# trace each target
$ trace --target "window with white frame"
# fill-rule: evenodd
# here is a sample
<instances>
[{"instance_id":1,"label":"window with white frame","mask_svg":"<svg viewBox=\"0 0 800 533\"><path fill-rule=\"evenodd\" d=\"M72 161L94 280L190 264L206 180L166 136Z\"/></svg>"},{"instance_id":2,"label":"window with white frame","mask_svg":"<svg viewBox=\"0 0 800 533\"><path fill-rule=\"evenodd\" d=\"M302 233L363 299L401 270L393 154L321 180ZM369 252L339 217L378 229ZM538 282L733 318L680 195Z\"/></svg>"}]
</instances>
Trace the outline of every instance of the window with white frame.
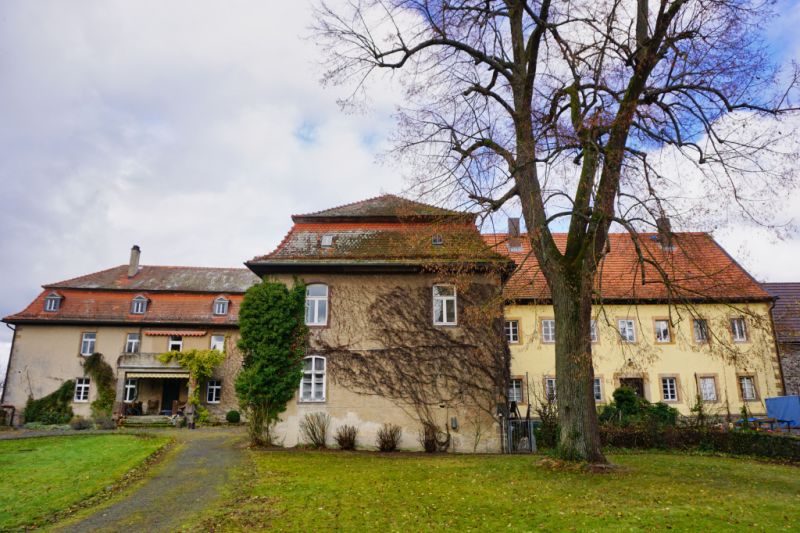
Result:
<instances>
[{"instance_id":1,"label":"window with white frame","mask_svg":"<svg viewBox=\"0 0 800 533\"><path fill-rule=\"evenodd\" d=\"M221 380L209 380L207 383L207 403L213 404L220 403L221 397L222 384Z\"/></svg>"},{"instance_id":2,"label":"window with white frame","mask_svg":"<svg viewBox=\"0 0 800 533\"><path fill-rule=\"evenodd\" d=\"M80 377L76 379L75 383L75 387L74 402L88 402L89 398L90 378L86 377Z\"/></svg>"},{"instance_id":3,"label":"window with white frame","mask_svg":"<svg viewBox=\"0 0 800 533\"><path fill-rule=\"evenodd\" d=\"M636 342L636 336L634 320L628 319L618 319L618 328L620 336L623 342L631 343Z\"/></svg>"},{"instance_id":4,"label":"window with white frame","mask_svg":"<svg viewBox=\"0 0 800 533\"><path fill-rule=\"evenodd\" d=\"M704 377L699 377L699 383L700 395L702 400L708 402L716 402L717 400L716 379L712 376L708 376Z\"/></svg>"},{"instance_id":5,"label":"window with white frame","mask_svg":"<svg viewBox=\"0 0 800 533\"><path fill-rule=\"evenodd\" d=\"M181 352L182 348L183 341L182 336L176 335L171 335L168 340L168 344L167 351L176 351Z\"/></svg>"},{"instance_id":6,"label":"window with white frame","mask_svg":"<svg viewBox=\"0 0 800 533\"><path fill-rule=\"evenodd\" d=\"M677 382L677 378L673 377L661 377L662 393L662 399L665 401L678 401Z\"/></svg>"},{"instance_id":7,"label":"window with white frame","mask_svg":"<svg viewBox=\"0 0 800 533\"><path fill-rule=\"evenodd\" d=\"M434 325L457 325L457 298L455 285L433 285L433 319Z\"/></svg>"},{"instance_id":8,"label":"window with white frame","mask_svg":"<svg viewBox=\"0 0 800 533\"><path fill-rule=\"evenodd\" d=\"M509 402L514 402L521 403L523 397L522 392L522 388L523 384L521 379L511 379L509 384L508 399Z\"/></svg>"},{"instance_id":9,"label":"window with white frame","mask_svg":"<svg viewBox=\"0 0 800 533\"><path fill-rule=\"evenodd\" d=\"M432 236L432 245L437 246L442 246L444 242L443 236L440 234L436 234Z\"/></svg>"},{"instance_id":10,"label":"window with white frame","mask_svg":"<svg viewBox=\"0 0 800 533\"><path fill-rule=\"evenodd\" d=\"M747 334L746 323L744 317L737 317L730 320L731 329L733 340L736 342L743 342L747 341Z\"/></svg>"},{"instance_id":11,"label":"window with white frame","mask_svg":"<svg viewBox=\"0 0 800 533\"><path fill-rule=\"evenodd\" d=\"M327 325L328 315L328 286L324 284L312 284L307 286L306 291L305 314L305 321L306 325L319 326Z\"/></svg>"},{"instance_id":12,"label":"window with white frame","mask_svg":"<svg viewBox=\"0 0 800 533\"><path fill-rule=\"evenodd\" d=\"M671 342L670 325L668 320L664 319L656 319L654 323L656 342L661 343L667 343Z\"/></svg>"},{"instance_id":13,"label":"window with white frame","mask_svg":"<svg viewBox=\"0 0 800 533\"><path fill-rule=\"evenodd\" d=\"M229 301L225 298L220 297L220 298L215 299L213 309L213 314L219 316L227 315L229 307Z\"/></svg>"},{"instance_id":14,"label":"window with white frame","mask_svg":"<svg viewBox=\"0 0 800 533\"><path fill-rule=\"evenodd\" d=\"M147 306L148 300L143 296L137 296L132 300L131 309L131 314L143 314L147 311Z\"/></svg>"},{"instance_id":15,"label":"window with white frame","mask_svg":"<svg viewBox=\"0 0 800 533\"><path fill-rule=\"evenodd\" d=\"M133 402L137 399L138 393L138 379L126 379L124 387L124 402L128 403Z\"/></svg>"},{"instance_id":16,"label":"window with white frame","mask_svg":"<svg viewBox=\"0 0 800 533\"><path fill-rule=\"evenodd\" d=\"M506 339L508 343L519 343L519 325L518 320L506 320L505 323L505 333Z\"/></svg>"},{"instance_id":17,"label":"window with white frame","mask_svg":"<svg viewBox=\"0 0 800 533\"><path fill-rule=\"evenodd\" d=\"M304 402L321 402L325 401L325 395L326 361L324 357L318 356L308 356L303 361L303 375L300 386L300 400Z\"/></svg>"},{"instance_id":18,"label":"window with white frame","mask_svg":"<svg viewBox=\"0 0 800 533\"><path fill-rule=\"evenodd\" d=\"M753 376L740 376L739 381L741 396L743 400L748 401L756 400L757 398L756 388L755 384L755 380Z\"/></svg>"},{"instance_id":19,"label":"window with white frame","mask_svg":"<svg viewBox=\"0 0 800 533\"><path fill-rule=\"evenodd\" d=\"M693 329L694 339L696 343L707 343L709 339L708 325L706 319L693 319Z\"/></svg>"},{"instance_id":20,"label":"window with white frame","mask_svg":"<svg viewBox=\"0 0 800 533\"><path fill-rule=\"evenodd\" d=\"M545 377L545 395L547 400L551 402L555 401L557 393L556 382L556 378L552 377Z\"/></svg>"},{"instance_id":21,"label":"window with white frame","mask_svg":"<svg viewBox=\"0 0 800 533\"><path fill-rule=\"evenodd\" d=\"M590 323L590 334L591 342L595 343L598 342L597 324L596 320L591 320Z\"/></svg>"},{"instance_id":22,"label":"window with white frame","mask_svg":"<svg viewBox=\"0 0 800 533\"><path fill-rule=\"evenodd\" d=\"M225 351L225 335L211 335L210 344L210 350L217 350L221 352Z\"/></svg>"},{"instance_id":23,"label":"window with white frame","mask_svg":"<svg viewBox=\"0 0 800 533\"><path fill-rule=\"evenodd\" d=\"M320 246L322 247L329 248L333 246L334 236L330 234L326 234L321 236L320 242Z\"/></svg>"},{"instance_id":24,"label":"window with white frame","mask_svg":"<svg viewBox=\"0 0 800 533\"><path fill-rule=\"evenodd\" d=\"M595 401L602 401L602 386L600 378L594 378L593 385L593 389L594 397Z\"/></svg>"},{"instance_id":25,"label":"window with white frame","mask_svg":"<svg viewBox=\"0 0 800 533\"><path fill-rule=\"evenodd\" d=\"M81 349L80 353L84 356L91 356L95 351L96 337L96 333L92 332L84 332L82 335L81 345Z\"/></svg>"},{"instance_id":26,"label":"window with white frame","mask_svg":"<svg viewBox=\"0 0 800 533\"><path fill-rule=\"evenodd\" d=\"M555 320L551 319L544 319L541 321L542 335L542 343L555 343Z\"/></svg>"},{"instance_id":27,"label":"window with white frame","mask_svg":"<svg viewBox=\"0 0 800 533\"><path fill-rule=\"evenodd\" d=\"M45 299L44 306L44 310L48 312L57 312L60 308L62 297L54 293L49 295Z\"/></svg>"},{"instance_id":28,"label":"window with white frame","mask_svg":"<svg viewBox=\"0 0 800 533\"><path fill-rule=\"evenodd\" d=\"M128 333L126 338L125 353L129 354L138 353L140 349L140 333Z\"/></svg>"}]
</instances>

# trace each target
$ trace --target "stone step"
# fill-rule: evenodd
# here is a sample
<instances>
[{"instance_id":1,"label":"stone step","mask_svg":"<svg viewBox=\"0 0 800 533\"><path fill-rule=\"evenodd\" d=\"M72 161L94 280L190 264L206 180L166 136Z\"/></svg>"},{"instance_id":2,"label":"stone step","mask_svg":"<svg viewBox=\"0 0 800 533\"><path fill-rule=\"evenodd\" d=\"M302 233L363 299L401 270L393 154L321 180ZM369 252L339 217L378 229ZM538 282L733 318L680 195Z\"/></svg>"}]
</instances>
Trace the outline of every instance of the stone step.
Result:
<instances>
[{"instance_id":1,"label":"stone step","mask_svg":"<svg viewBox=\"0 0 800 533\"><path fill-rule=\"evenodd\" d=\"M122 425L126 427L171 427L173 426L171 422L170 417L157 415L152 415L148 416L131 416L124 418Z\"/></svg>"}]
</instances>

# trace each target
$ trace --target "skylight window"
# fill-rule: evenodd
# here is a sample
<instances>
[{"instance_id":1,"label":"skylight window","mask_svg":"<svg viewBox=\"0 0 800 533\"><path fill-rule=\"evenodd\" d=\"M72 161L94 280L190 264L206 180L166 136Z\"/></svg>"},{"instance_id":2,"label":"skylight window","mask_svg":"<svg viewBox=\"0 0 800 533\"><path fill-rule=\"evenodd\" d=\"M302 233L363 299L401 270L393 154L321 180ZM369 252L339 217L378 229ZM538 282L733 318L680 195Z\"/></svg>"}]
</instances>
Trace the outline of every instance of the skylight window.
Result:
<instances>
[{"instance_id":1,"label":"skylight window","mask_svg":"<svg viewBox=\"0 0 800 533\"><path fill-rule=\"evenodd\" d=\"M332 247L333 245L333 235L326 234L328 235L323 235L321 238L320 245L323 247Z\"/></svg>"},{"instance_id":2,"label":"skylight window","mask_svg":"<svg viewBox=\"0 0 800 533\"><path fill-rule=\"evenodd\" d=\"M432 236L432 244L436 246L440 246L443 245L444 240L442 235L441 234L437 234Z\"/></svg>"}]
</instances>

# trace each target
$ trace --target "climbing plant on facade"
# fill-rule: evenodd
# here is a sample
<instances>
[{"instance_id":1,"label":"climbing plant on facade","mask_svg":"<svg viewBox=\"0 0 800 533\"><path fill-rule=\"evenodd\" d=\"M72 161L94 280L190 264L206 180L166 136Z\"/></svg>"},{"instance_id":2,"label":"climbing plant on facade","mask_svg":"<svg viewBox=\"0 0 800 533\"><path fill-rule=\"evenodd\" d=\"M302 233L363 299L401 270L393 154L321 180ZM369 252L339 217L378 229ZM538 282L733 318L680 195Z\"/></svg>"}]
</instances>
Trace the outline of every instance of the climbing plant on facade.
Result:
<instances>
[{"instance_id":1,"label":"climbing plant on facade","mask_svg":"<svg viewBox=\"0 0 800 533\"><path fill-rule=\"evenodd\" d=\"M96 385L97 393L97 397L91 404L91 409L93 417L105 417L110 416L113 409L116 394L115 387L115 377L113 369L105 360L101 353L96 352L84 359L82 363L84 371Z\"/></svg>"},{"instance_id":2,"label":"climbing plant on facade","mask_svg":"<svg viewBox=\"0 0 800 533\"><path fill-rule=\"evenodd\" d=\"M223 352L214 349L204 350L193 349L186 351L171 351L158 355L159 361L165 364L175 361L182 367L189 371L188 396L188 403L193 406L199 421L205 421L208 417L208 411L201 405L199 384L212 376L215 368L223 362L225 356Z\"/></svg>"}]
</instances>

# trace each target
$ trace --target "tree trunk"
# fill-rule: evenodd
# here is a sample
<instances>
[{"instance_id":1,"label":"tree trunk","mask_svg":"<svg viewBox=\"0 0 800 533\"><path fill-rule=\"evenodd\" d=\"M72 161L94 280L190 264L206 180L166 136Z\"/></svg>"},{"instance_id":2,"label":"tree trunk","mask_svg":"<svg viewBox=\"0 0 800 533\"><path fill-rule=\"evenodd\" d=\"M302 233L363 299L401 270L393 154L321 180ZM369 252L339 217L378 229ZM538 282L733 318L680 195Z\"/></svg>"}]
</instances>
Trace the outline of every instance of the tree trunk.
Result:
<instances>
[{"instance_id":1,"label":"tree trunk","mask_svg":"<svg viewBox=\"0 0 800 533\"><path fill-rule=\"evenodd\" d=\"M592 360L590 331L592 314L591 281L584 280L573 283L567 282L550 282L556 323L556 357L557 399L560 433L558 453L564 460L583 460L593 463L607 463L601 448L594 392L594 374Z\"/></svg>"}]
</instances>

